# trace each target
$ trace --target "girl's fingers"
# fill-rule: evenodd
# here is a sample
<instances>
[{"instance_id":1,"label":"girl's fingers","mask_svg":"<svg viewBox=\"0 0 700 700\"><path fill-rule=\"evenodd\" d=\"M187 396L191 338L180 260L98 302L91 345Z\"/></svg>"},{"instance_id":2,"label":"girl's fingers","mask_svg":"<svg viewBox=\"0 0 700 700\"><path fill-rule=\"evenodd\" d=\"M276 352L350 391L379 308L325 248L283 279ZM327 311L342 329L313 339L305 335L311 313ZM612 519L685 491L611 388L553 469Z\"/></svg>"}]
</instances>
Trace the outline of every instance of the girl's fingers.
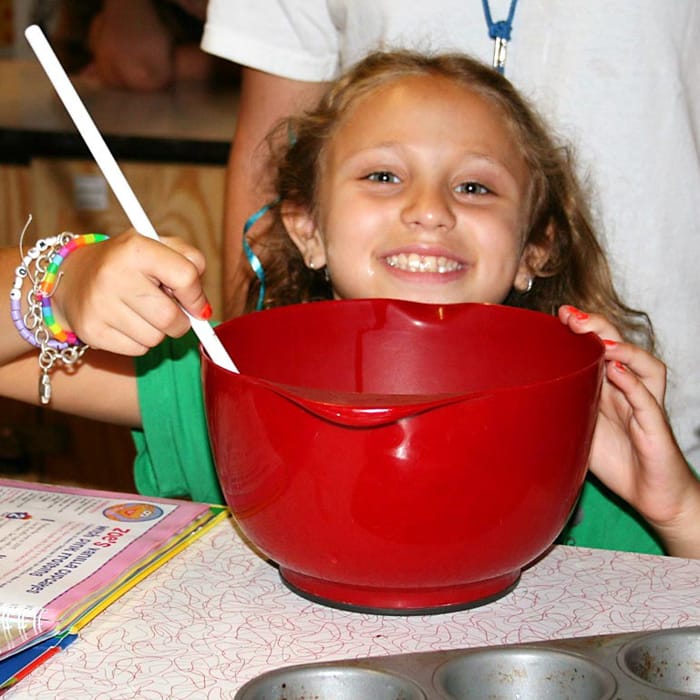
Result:
<instances>
[{"instance_id":1,"label":"girl's fingers","mask_svg":"<svg viewBox=\"0 0 700 700\"><path fill-rule=\"evenodd\" d=\"M618 330L604 317L598 314L589 314L569 305L559 308L558 314L561 321L576 333L593 332L601 338L605 345L606 374L609 381L625 394L634 411L651 407L646 401L646 397L655 402L657 411L661 410L662 416L665 396L666 380L666 367L661 361L641 348L630 343L624 342Z\"/></svg>"},{"instance_id":2,"label":"girl's fingers","mask_svg":"<svg viewBox=\"0 0 700 700\"><path fill-rule=\"evenodd\" d=\"M144 302L138 307L130 306L126 303L121 307L119 316L110 320L110 325L116 332L120 332L136 344L148 347L152 347L160 343L166 335L172 337L179 337L188 331L190 326L189 321L184 315L173 299L168 296L163 292L159 290L160 298L154 297Z\"/></svg>"},{"instance_id":3,"label":"girl's fingers","mask_svg":"<svg viewBox=\"0 0 700 700\"><path fill-rule=\"evenodd\" d=\"M625 376L625 372L637 378L651 394L659 406L664 406L666 382L666 367L663 362L639 347L629 343L613 341L608 339L604 341L606 347L605 360L612 364L616 371L612 376L621 378Z\"/></svg>"},{"instance_id":4,"label":"girl's fingers","mask_svg":"<svg viewBox=\"0 0 700 700\"><path fill-rule=\"evenodd\" d=\"M166 236L161 236L160 242L183 257L188 259L197 269L199 276L204 274L206 267L206 261L202 252L198 249L179 238Z\"/></svg>"},{"instance_id":5,"label":"girl's fingers","mask_svg":"<svg viewBox=\"0 0 700 700\"><path fill-rule=\"evenodd\" d=\"M660 406L664 405L666 382L666 367L662 362L646 351L633 344L624 342L618 330L604 317L598 314L589 314L572 306L563 306L558 310L559 319L575 333L593 332L602 339L606 347L605 358L607 362L618 362L627 367L646 387Z\"/></svg>"},{"instance_id":6,"label":"girl's fingers","mask_svg":"<svg viewBox=\"0 0 700 700\"><path fill-rule=\"evenodd\" d=\"M606 365L606 375L611 384L612 384L623 393L633 412L634 418L643 433L652 434L656 432L666 424L664 413L657 398L651 391L644 381L620 361L612 361Z\"/></svg>"},{"instance_id":7,"label":"girl's fingers","mask_svg":"<svg viewBox=\"0 0 700 700\"><path fill-rule=\"evenodd\" d=\"M181 318L175 323L170 312L162 318L163 311L172 307L163 304L163 295L175 300L175 308L180 305L196 318L210 318L211 309L202 286L201 277L205 268L204 256L194 247L178 239L164 237L158 241L140 235L132 230L108 242L110 246L110 264L103 267L101 273L105 278L97 282L102 289L114 290L118 296L130 300L135 310L169 335L174 331L181 336L185 315L178 309Z\"/></svg>"},{"instance_id":8,"label":"girl's fingers","mask_svg":"<svg viewBox=\"0 0 700 700\"><path fill-rule=\"evenodd\" d=\"M160 242L167 247L172 257L166 266L159 256L157 263L157 279L187 312L198 318L209 319L213 313L202 285L201 278L206 268L205 259L201 251L177 238L162 237Z\"/></svg>"},{"instance_id":9,"label":"girl's fingers","mask_svg":"<svg viewBox=\"0 0 700 700\"><path fill-rule=\"evenodd\" d=\"M161 322L162 328L151 323L142 309L133 309L126 303L117 303L110 307L108 315L85 325L85 333L81 338L94 348L108 350L115 353L133 356L143 354L150 348L160 343L167 334L177 337L187 331L189 323L173 300L164 296L163 306L165 312L155 316L162 319L168 312L167 305L172 307L171 315L181 318L179 324ZM96 315L87 311L90 316Z\"/></svg>"},{"instance_id":10,"label":"girl's fingers","mask_svg":"<svg viewBox=\"0 0 700 700\"><path fill-rule=\"evenodd\" d=\"M560 321L566 325L574 332L579 334L590 332L597 334L600 338L621 341L622 337L614 325L601 315L597 314L590 314L570 305L566 305L559 308L558 313Z\"/></svg>"}]
</instances>

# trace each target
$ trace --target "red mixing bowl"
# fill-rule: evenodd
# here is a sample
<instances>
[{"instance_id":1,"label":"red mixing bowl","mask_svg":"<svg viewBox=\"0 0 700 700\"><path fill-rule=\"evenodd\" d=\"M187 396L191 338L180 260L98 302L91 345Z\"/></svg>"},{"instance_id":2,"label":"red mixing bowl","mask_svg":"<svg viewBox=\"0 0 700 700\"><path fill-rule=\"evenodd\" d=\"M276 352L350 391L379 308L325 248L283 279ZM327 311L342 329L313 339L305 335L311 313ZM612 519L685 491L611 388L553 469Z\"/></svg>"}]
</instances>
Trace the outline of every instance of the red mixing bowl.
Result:
<instances>
[{"instance_id":1,"label":"red mixing bowl","mask_svg":"<svg viewBox=\"0 0 700 700\"><path fill-rule=\"evenodd\" d=\"M294 305L246 315L221 324L216 331L241 373L235 374L215 365L203 351L202 373L210 438L223 494L246 537L278 566L283 582L303 596L338 607L396 614L435 612L476 605L502 595L517 583L521 569L550 547L567 521L583 485L600 392L603 366L603 345L595 335L574 335L553 316L509 307L483 304L433 305L399 301L366 299Z\"/></svg>"}]
</instances>

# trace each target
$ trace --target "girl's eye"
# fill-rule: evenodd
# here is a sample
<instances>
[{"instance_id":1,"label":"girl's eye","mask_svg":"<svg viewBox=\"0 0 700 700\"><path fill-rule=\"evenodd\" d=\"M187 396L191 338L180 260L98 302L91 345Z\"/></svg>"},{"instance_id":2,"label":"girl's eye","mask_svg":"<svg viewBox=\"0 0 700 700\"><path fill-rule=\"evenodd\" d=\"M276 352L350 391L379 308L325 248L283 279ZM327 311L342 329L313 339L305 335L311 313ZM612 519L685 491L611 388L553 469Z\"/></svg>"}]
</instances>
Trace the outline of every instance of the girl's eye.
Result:
<instances>
[{"instance_id":1,"label":"girl's eye","mask_svg":"<svg viewBox=\"0 0 700 700\"><path fill-rule=\"evenodd\" d=\"M400 182L400 178L393 173L389 171L376 171L378 172L373 172L367 175L366 178L367 179L374 182L395 184Z\"/></svg>"},{"instance_id":2,"label":"girl's eye","mask_svg":"<svg viewBox=\"0 0 700 700\"><path fill-rule=\"evenodd\" d=\"M485 186L477 182L464 182L456 187L456 191L463 194L478 195L490 194L491 190Z\"/></svg>"}]
</instances>

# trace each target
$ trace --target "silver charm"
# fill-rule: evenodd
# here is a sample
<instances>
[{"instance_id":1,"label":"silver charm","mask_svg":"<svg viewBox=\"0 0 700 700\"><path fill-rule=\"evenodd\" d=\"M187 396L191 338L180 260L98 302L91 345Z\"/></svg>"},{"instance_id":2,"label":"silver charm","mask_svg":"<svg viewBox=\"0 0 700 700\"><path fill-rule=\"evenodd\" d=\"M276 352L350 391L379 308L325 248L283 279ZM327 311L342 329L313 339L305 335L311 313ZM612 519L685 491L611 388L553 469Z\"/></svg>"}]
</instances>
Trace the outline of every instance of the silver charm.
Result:
<instances>
[{"instance_id":1,"label":"silver charm","mask_svg":"<svg viewBox=\"0 0 700 700\"><path fill-rule=\"evenodd\" d=\"M505 67L507 56L507 46L508 42L505 38L497 37L494 40L493 67L501 74L505 74Z\"/></svg>"}]
</instances>

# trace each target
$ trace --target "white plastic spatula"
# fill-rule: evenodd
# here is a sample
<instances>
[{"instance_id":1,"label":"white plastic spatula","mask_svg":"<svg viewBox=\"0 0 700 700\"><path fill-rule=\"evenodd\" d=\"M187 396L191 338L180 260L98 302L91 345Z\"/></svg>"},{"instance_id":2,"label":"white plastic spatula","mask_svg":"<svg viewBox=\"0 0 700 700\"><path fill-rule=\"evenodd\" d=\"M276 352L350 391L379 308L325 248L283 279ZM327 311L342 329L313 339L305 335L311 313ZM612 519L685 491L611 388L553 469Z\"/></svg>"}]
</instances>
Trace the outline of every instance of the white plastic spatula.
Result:
<instances>
[{"instance_id":1,"label":"white plastic spatula","mask_svg":"<svg viewBox=\"0 0 700 700\"><path fill-rule=\"evenodd\" d=\"M25 31L25 36L36 56L104 176L135 230L147 237L158 240L158 235L81 100L40 27L32 24ZM234 372L238 370L209 323L202 319L197 319L183 309L188 316L193 330L213 361L222 367Z\"/></svg>"}]
</instances>

